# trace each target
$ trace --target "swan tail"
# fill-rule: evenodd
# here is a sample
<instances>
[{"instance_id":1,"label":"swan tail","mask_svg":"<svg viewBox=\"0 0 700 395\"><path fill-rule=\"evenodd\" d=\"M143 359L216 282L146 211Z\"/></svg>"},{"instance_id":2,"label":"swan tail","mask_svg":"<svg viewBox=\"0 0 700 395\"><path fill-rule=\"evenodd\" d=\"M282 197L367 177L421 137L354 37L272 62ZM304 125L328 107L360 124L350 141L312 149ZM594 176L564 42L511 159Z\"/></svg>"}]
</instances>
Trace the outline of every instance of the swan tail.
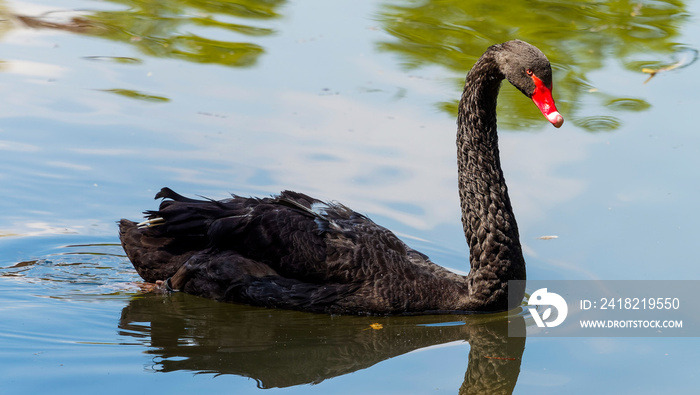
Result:
<instances>
[{"instance_id":1,"label":"swan tail","mask_svg":"<svg viewBox=\"0 0 700 395\"><path fill-rule=\"evenodd\" d=\"M224 200L194 199L184 197L167 188L163 188L155 197L163 199L158 209L145 212L147 219L139 224L125 220L120 223L122 244L137 270L147 281L163 280L173 274L187 259L197 252L209 252L212 257L228 250L257 262L264 262L274 270L281 270L281 275L292 278L303 273L311 273L312 282L324 280L326 252L325 230L332 228L321 213L314 213L314 208L322 202L302 194L284 190L278 197L262 198L249 198L237 196Z\"/></svg>"},{"instance_id":2,"label":"swan tail","mask_svg":"<svg viewBox=\"0 0 700 395\"><path fill-rule=\"evenodd\" d=\"M185 244L178 243L172 238L155 236L138 227L136 222L123 219L119 223L119 237L123 248L132 264L139 274L145 281L154 283L159 280L163 280L173 275L182 264L194 253L192 248Z\"/></svg>"}]
</instances>

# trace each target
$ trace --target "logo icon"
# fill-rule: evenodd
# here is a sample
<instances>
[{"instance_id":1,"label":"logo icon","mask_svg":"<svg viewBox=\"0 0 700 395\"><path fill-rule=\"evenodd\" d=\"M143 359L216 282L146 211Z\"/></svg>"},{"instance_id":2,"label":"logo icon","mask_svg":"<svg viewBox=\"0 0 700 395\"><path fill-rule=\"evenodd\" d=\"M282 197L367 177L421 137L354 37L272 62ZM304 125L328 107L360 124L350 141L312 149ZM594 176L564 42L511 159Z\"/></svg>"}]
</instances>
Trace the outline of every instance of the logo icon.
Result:
<instances>
[{"instance_id":1,"label":"logo icon","mask_svg":"<svg viewBox=\"0 0 700 395\"><path fill-rule=\"evenodd\" d=\"M568 313L568 307L565 301L559 294L547 291L547 288L541 288L532 293L528 301L528 306L534 306L538 305L543 306L553 306L557 311L556 319L551 321L547 321L552 315L552 307L547 307L540 316L536 308L537 307L528 307L529 310L538 327L555 327L561 324L565 319Z\"/></svg>"}]
</instances>

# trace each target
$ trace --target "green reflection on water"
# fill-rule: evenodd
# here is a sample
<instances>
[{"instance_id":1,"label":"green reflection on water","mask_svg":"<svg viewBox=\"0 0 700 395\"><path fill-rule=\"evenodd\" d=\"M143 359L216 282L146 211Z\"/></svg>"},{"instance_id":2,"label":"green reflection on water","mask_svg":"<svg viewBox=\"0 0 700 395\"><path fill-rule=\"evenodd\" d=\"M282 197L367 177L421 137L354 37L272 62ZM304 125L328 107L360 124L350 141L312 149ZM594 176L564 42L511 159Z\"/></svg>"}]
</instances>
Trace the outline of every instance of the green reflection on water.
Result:
<instances>
[{"instance_id":1,"label":"green reflection on water","mask_svg":"<svg viewBox=\"0 0 700 395\"><path fill-rule=\"evenodd\" d=\"M248 0L209 1L205 0L182 0L160 1L114 0L110 2L126 5L126 10L94 11L67 21L51 21L55 13L44 14L38 17L18 16L19 20L28 27L60 29L83 34L98 36L132 45L149 56L176 58L199 63L213 63L227 66L242 67L252 66L264 52L263 46L248 41L253 37L268 36L275 33L274 29L240 23L241 19L245 21L250 19L265 20L279 17L277 10L286 1L280 0L252 1ZM247 40L229 39L217 39L190 32L194 30L204 30L214 28L247 37ZM206 33L221 35L219 31L211 32Z\"/></svg>"},{"instance_id":2,"label":"green reflection on water","mask_svg":"<svg viewBox=\"0 0 700 395\"><path fill-rule=\"evenodd\" d=\"M241 18L264 19L276 18L280 15L276 10L285 0L250 1L246 0L213 1L199 0L150 1L116 0L112 2L128 5L129 9L121 11L101 11L90 14L86 18L101 28L93 29L90 33L137 46L144 53L154 56L179 58L190 61L240 67L253 65L264 51L263 47L255 43L214 39L191 33L182 33L196 27L217 28L251 37L271 35L275 31L271 29L228 21L233 17Z\"/></svg>"},{"instance_id":3,"label":"green reflection on water","mask_svg":"<svg viewBox=\"0 0 700 395\"><path fill-rule=\"evenodd\" d=\"M150 95L137 91L128 89L106 89L102 91L116 94L122 96L145 101L152 102L167 102L171 99L164 97L160 96Z\"/></svg>"},{"instance_id":4,"label":"green reflection on water","mask_svg":"<svg viewBox=\"0 0 700 395\"><path fill-rule=\"evenodd\" d=\"M611 130L617 128L621 122L613 116L590 116L577 120L578 104L584 95L599 95L601 105L612 100L627 100L637 102L634 106L615 105L615 111L640 111L651 107L641 98L619 98L613 93L601 94L586 77L589 73L601 69L611 60L620 62L626 69L642 73L640 65L658 65L679 50L676 40L684 24L690 17L683 1L587 1L575 2L553 1L522 1L508 2L441 0L422 1L392 1L383 6L376 18L395 39L377 43L380 50L398 54L405 67L411 69L437 64L453 70L460 75L454 82L457 87L463 85L463 72L470 68L488 46L516 38L524 40L540 48L552 62L554 71L555 95L560 112L578 126L590 131ZM499 122L504 128L517 129L542 126L541 116L535 108L505 83L499 103ZM457 100L439 105L446 111L456 114Z\"/></svg>"},{"instance_id":5,"label":"green reflection on water","mask_svg":"<svg viewBox=\"0 0 700 395\"><path fill-rule=\"evenodd\" d=\"M553 64L556 98L560 112L575 125L589 131L614 130L622 124L615 114L582 114L581 102L590 96L601 108L613 102L611 111L644 111L651 106L643 99L606 91L605 87L597 87L586 77L613 61L628 70L640 73L640 85L643 68L668 68L687 48L676 41L684 24L691 18L682 1L590 1L576 2L550 1L527 1L505 2L447 0L394 0L382 5L375 17L394 39L377 42L378 50L398 54L404 67L411 69L438 64L456 72L454 87L461 88L465 73L489 45L517 38L527 41L543 50ZM18 18L26 25L35 28L51 28L107 38L134 46L147 55L237 67L254 66L266 49L254 39L275 34L276 30L253 23L279 18L284 0L253 1L249 0L180 0L162 1L110 0L129 8L121 10L88 12L65 23L46 21L47 16ZM499 123L508 129L540 128L543 124L541 114L513 88L505 83L499 104ZM456 114L457 98L448 102L438 103L438 107L451 114ZM146 100L153 99L138 93L126 96Z\"/></svg>"},{"instance_id":6,"label":"green reflection on water","mask_svg":"<svg viewBox=\"0 0 700 395\"><path fill-rule=\"evenodd\" d=\"M140 64L143 62L139 59L130 57L125 57L103 56L87 56L83 59L98 61L103 61L116 63L121 64Z\"/></svg>"}]
</instances>

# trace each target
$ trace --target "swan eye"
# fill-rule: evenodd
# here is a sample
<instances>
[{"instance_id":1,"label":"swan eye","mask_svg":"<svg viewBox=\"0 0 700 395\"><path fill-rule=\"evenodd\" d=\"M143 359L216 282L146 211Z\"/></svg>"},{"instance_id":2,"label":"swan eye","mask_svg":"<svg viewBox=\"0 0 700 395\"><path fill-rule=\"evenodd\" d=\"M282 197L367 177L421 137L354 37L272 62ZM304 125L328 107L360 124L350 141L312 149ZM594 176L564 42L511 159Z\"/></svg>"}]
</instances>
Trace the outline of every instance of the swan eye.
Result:
<instances>
[{"instance_id":1,"label":"swan eye","mask_svg":"<svg viewBox=\"0 0 700 395\"><path fill-rule=\"evenodd\" d=\"M527 70L526 68L526 73L528 76L532 76L534 74L532 70L528 68Z\"/></svg>"}]
</instances>

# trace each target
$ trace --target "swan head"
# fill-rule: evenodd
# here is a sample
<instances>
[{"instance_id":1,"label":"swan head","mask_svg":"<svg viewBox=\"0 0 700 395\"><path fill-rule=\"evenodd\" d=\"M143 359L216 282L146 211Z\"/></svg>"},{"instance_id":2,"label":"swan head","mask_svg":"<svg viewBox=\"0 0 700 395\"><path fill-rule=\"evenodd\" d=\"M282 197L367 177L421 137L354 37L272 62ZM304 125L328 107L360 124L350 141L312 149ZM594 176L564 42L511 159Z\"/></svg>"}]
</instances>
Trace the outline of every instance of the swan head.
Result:
<instances>
[{"instance_id":1,"label":"swan head","mask_svg":"<svg viewBox=\"0 0 700 395\"><path fill-rule=\"evenodd\" d=\"M507 80L535 103L547 120L557 128L562 126L564 119L557 110L552 95L552 72L550 63L547 58L538 48L520 40L514 40L490 47L495 53L495 59L501 71Z\"/></svg>"}]
</instances>

